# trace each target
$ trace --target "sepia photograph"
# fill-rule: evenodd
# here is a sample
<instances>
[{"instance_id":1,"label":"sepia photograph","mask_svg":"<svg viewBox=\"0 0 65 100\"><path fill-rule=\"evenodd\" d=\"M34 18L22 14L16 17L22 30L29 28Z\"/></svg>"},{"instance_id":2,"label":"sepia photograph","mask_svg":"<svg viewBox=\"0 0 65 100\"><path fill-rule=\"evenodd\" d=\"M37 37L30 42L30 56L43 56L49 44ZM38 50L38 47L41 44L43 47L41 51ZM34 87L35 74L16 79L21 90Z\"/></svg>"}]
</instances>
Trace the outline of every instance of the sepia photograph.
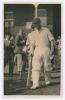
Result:
<instances>
[{"instance_id":1,"label":"sepia photograph","mask_svg":"<svg viewBox=\"0 0 65 100\"><path fill-rule=\"evenodd\" d=\"M61 15L62 11L61 8L62 4L60 3L51 3L43 4L45 3L25 4L21 4L23 3L17 4L16 3L10 4L12 3L8 4L4 3L4 67L4 76L4 95L32 95L51 96L61 96L61 77L61 68L61 40L62 33L61 30Z\"/></svg>"}]
</instances>

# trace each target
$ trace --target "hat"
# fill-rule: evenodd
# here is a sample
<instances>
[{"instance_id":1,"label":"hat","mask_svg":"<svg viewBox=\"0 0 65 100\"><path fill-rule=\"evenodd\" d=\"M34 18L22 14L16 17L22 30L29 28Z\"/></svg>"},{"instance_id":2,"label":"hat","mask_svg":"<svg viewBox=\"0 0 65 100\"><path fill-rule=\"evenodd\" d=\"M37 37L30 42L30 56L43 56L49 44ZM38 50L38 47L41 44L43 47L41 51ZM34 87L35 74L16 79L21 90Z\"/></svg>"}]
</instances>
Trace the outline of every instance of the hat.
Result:
<instances>
[{"instance_id":1,"label":"hat","mask_svg":"<svg viewBox=\"0 0 65 100\"><path fill-rule=\"evenodd\" d=\"M32 25L36 24L40 24L41 22L40 18L36 18L34 19L33 20Z\"/></svg>"}]
</instances>

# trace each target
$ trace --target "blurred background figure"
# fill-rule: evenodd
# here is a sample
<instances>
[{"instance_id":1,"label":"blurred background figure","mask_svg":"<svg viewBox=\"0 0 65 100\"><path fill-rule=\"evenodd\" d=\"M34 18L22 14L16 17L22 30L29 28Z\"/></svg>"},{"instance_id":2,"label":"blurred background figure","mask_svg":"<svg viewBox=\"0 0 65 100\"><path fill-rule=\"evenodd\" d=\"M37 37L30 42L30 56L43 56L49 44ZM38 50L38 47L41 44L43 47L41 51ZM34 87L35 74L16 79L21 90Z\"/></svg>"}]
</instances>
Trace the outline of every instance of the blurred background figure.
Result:
<instances>
[{"instance_id":1,"label":"blurred background figure","mask_svg":"<svg viewBox=\"0 0 65 100\"><path fill-rule=\"evenodd\" d=\"M17 58L17 66L19 75L19 79L21 79L22 75L23 64L22 55L23 50L22 52L23 48L24 43L25 45L25 40L23 38L23 30L21 29L19 29L19 32L17 34L15 38L15 46L16 44L15 48L15 52L14 50L15 54L15 62Z\"/></svg>"},{"instance_id":2,"label":"blurred background figure","mask_svg":"<svg viewBox=\"0 0 65 100\"><path fill-rule=\"evenodd\" d=\"M57 70L60 69L61 65L61 38L62 37L58 36L57 40L54 41L54 58L52 60L53 70Z\"/></svg>"},{"instance_id":3,"label":"blurred background figure","mask_svg":"<svg viewBox=\"0 0 65 100\"><path fill-rule=\"evenodd\" d=\"M8 34L7 32L4 38L4 64L5 68L7 64L9 67L9 76L10 80L12 80L14 67L14 38L11 34L11 33L8 32Z\"/></svg>"},{"instance_id":4,"label":"blurred background figure","mask_svg":"<svg viewBox=\"0 0 65 100\"><path fill-rule=\"evenodd\" d=\"M58 66L60 69L61 65L61 37L59 36L58 35L57 44L58 56Z\"/></svg>"},{"instance_id":5,"label":"blurred background figure","mask_svg":"<svg viewBox=\"0 0 65 100\"><path fill-rule=\"evenodd\" d=\"M22 69L25 73L27 66L27 55L26 50L26 46L27 34L25 31L25 29L22 29L22 35L24 43L23 45L22 54L23 65L23 69Z\"/></svg>"},{"instance_id":6,"label":"blurred background figure","mask_svg":"<svg viewBox=\"0 0 65 100\"><path fill-rule=\"evenodd\" d=\"M59 35L57 41L58 49L58 53L61 54L61 37Z\"/></svg>"}]
</instances>

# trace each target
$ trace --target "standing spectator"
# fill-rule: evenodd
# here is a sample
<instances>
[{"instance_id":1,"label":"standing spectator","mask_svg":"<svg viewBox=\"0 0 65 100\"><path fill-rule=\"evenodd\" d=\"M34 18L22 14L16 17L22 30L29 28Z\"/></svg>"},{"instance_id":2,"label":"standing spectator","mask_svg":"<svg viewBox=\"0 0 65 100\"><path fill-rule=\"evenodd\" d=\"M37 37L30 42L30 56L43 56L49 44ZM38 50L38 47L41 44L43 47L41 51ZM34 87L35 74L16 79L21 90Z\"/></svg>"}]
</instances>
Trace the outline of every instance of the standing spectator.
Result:
<instances>
[{"instance_id":1,"label":"standing spectator","mask_svg":"<svg viewBox=\"0 0 65 100\"><path fill-rule=\"evenodd\" d=\"M19 79L21 79L22 70L23 66L22 53L23 46L25 42L23 39L23 34L21 33L23 33L22 29L20 29L16 37L15 38L15 43L16 45L15 50L15 54L17 58L17 64L19 75Z\"/></svg>"},{"instance_id":2,"label":"standing spectator","mask_svg":"<svg viewBox=\"0 0 65 100\"><path fill-rule=\"evenodd\" d=\"M37 89L35 88L39 87L39 81L41 69L41 68L44 63L44 69L45 79L45 83L46 85L50 84L51 80L50 81L51 77L51 71L52 67L51 69L51 63L50 56L52 56L54 49L53 44L53 40L54 40L53 36L50 31L46 28L43 28L41 25L41 20L39 18L35 18L32 23L32 24L34 27L34 31L32 32L28 35L28 39L30 40L30 54L32 57L32 75L33 87L32 85L31 89ZM48 45L52 44L51 45L51 46Z\"/></svg>"},{"instance_id":3,"label":"standing spectator","mask_svg":"<svg viewBox=\"0 0 65 100\"><path fill-rule=\"evenodd\" d=\"M7 32L9 33L6 33L4 41L4 64L5 68L8 63L9 67L9 78L12 79L13 75L14 64L13 60L14 62L14 40L12 35L10 34L12 33Z\"/></svg>"},{"instance_id":4,"label":"standing spectator","mask_svg":"<svg viewBox=\"0 0 65 100\"><path fill-rule=\"evenodd\" d=\"M27 64L27 60L26 47L26 43L27 35L24 31L23 29L22 37L23 35L24 44L23 45L22 54L23 66L23 70L25 73Z\"/></svg>"},{"instance_id":5,"label":"standing spectator","mask_svg":"<svg viewBox=\"0 0 65 100\"><path fill-rule=\"evenodd\" d=\"M61 54L61 37L59 35L57 40L58 48L58 53Z\"/></svg>"},{"instance_id":6,"label":"standing spectator","mask_svg":"<svg viewBox=\"0 0 65 100\"><path fill-rule=\"evenodd\" d=\"M58 66L60 69L61 61L61 38L62 37L58 36L57 43L58 55L58 61L57 64L58 62Z\"/></svg>"}]
</instances>

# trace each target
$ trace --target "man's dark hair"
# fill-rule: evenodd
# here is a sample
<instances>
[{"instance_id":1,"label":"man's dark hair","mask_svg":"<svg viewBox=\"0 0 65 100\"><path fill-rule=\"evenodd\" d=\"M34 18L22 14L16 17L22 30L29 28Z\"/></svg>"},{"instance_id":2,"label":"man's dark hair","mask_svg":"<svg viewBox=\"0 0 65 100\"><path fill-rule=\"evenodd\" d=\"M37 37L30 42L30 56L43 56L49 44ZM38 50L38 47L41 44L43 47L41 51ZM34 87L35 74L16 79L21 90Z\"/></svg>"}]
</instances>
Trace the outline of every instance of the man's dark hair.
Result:
<instances>
[{"instance_id":1,"label":"man's dark hair","mask_svg":"<svg viewBox=\"0 0 65 100\"><path fill-rule=\"evenodd\" d=\"M10 32L6 32L5 35L7 35L11 36L11 33Z\"/></svg>"},{"instance_id":2,"label":"man's dark hair","mask_svg":"<svg viewBox=\"0 0 65 100\"><path fill-rule=\"evenodd\" d=\"M32 24L32 25L35 24L40 24L41 22L40 18L34 18Z\"/></svg>"}]
</instances>

